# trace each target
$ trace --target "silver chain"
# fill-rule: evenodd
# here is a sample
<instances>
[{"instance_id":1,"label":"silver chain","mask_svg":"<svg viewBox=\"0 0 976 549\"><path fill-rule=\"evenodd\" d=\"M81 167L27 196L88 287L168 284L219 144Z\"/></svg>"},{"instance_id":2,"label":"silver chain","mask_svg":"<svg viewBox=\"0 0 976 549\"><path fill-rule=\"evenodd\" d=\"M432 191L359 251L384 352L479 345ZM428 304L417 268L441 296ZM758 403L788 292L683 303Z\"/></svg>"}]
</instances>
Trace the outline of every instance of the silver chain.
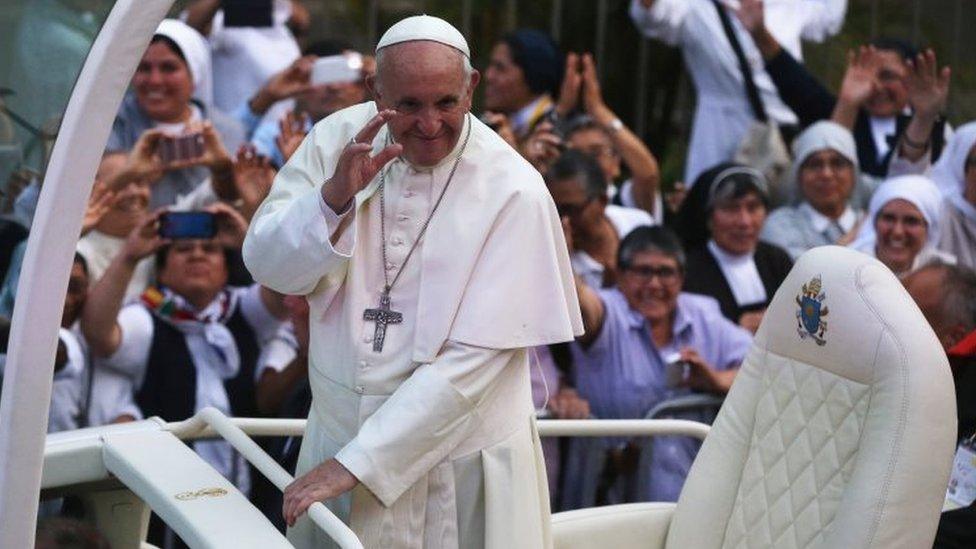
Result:
<instances>
[{"instance_id":1,"label":"silver chain","mask_svg":"<svg viewBox=\"0 0 976 549\"><path fill-rule=\"evenodd\" d=\"M466 135L445 183L429 215L425 221L416 239L405 257L392 282L388 279L387 264L388 266L385 224L385 197L386 169L381 170L381 178L379 191L380 195L381 221L381 243L382 247L383 271L385 285L383 293L388 295L391 290L401 275L405 266L414 252L425 233L451 182L459 165L461 157L465 150L470 137L472 124L470 120L466 120L468 125Z\"/></svg>"}]
</instances>

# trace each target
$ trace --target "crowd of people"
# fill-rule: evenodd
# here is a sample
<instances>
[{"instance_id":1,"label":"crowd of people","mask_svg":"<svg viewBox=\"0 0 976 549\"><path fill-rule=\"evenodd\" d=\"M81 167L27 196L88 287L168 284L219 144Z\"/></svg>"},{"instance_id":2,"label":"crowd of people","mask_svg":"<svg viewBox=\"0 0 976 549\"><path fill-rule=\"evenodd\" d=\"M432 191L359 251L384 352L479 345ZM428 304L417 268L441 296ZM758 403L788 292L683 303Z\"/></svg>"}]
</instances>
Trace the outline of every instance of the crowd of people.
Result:
<instances>
[{"instance_id":1,"label":"crowd of people","mask_svg":"<svg viewBox=\"0 0 976 549\"><path fill-rule=\"evenodd\" d=\"M539 416L562 418L682 417L711 422L763 318L764 311L798 256L818 245L848 246L875 257L902 280L942 343L954 367L961 439L973 436L976 420L971 399L976 381L976 121L953 128L944 117L951 75L932 52L896 38L879 38L851 53L840 90L831 91L802 65L801 39L823 41L840 30L847 2L785 1L741 0L735 8L710 0L632 0L630 16L641 33L681 48L699 98L682 186L665 195L656 156L604 100L592 54L563 51L544 31L516 30L492 45L489 64L481 69L485 110L476 114L543 176L563 226L586 333L571 343L536 347L531 354L532 394ZM372 99L364 80L376 69L372 55L337 41L300 44L291 29L313 24L299 1L276 0L269 27L230 26L217 0L195 0L179 19L163 20L142 58L113 126L93 187L64 305L49 425L50 432L156 417L176 422L209 405L234 416L307 417L312 396L307 378L309 303L256 284L242 261L241 248L251 218L314 125L334 113ZM699 445L692 440L668 436L654 441L613 438L590 443L549 439L543 442L553 509L632 501L675 501ZM279 493L276 497L225 442L193 442L199 455L258 502L276 524L283 525ZM1 315L11 317L27 232L21 225L0 218ZM212 234L185 238L162 231L169 212L207 212ZM976 535L969 508L945 514L937 543L947 547ZM358 61L356 78L319 83L316 60L335 57ZM299 445L289 439L266 444L276 458L294 470ZM667 402L699 393L716 397L692 411L668 411ZM191 137L192 154L166 152L175 137ZM772 144L755 152L758 135Z\"/></svg>"}]
</instances>

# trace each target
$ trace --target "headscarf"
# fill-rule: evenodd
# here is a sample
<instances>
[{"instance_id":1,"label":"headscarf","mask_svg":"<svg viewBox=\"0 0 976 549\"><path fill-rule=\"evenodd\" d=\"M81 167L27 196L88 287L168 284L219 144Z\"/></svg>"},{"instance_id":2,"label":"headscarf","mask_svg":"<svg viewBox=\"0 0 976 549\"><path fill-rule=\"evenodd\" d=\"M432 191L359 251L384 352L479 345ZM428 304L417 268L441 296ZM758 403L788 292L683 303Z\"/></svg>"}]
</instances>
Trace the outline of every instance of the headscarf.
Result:
<instances>
[{"instance_id":1,"label":"headscarf","mask_svg":"<svg viewBox=\"0 0 976 549\"><path fill-rule=\"evenodd\" d=\"M976 143L976 122L969 122L956 130L939 159L934 166L931 173L931 177L938 187L941 193L968 219L976 222L976 208L964 198L966 162L970 152Z\"/></svg>"},{"instance_id":2,"label":"headscarf","mask_svg":"<svg viewBox=\"0 0 976 549\"><path fill-rule=\"evenodd\" d=\"M756 170L743 164L732 162L723 162L701 173L696 179L676 216L673 228L680 237L686 251L704 246L710 238L709 218L715 203L722 200L725 192L729 189L729 183L737 183L751 185L769 208L768 183L763 175Z\"/></svg>"},{"instance_id":3,"label":"headscarf","mask_svg":"<svg viewBox=\"0 0 976 549\"><path fill-rule=\"evenodd\" d=\"M553 99L557 97L562 82L565 65L564 57L553 39L546 33L532 29L520 29L505 36L502 40L509 46L514 63L522 69L527 84L533 93L539 94L548 93Z\"/></svg>"},{"instance_id":4,"label":"headscarf","mask_svg":"<svg viewBox=\"0 0 976 549\"><path fill-rule=\"evenodd\" d=\"M927 223L927 236L925 247L934 247L938 242L940 231L940 223L942 207L942 197L935 183L927 177L915 175L906 175L889 179L881 184L871 198L868 217L862 225L855 241L851 246L856 249L874 255L876 242L875 220L881 209L892 200L901 199L913 204L922 214Z\"/></svg>"},{"instance_id":5,"label":"headscarf","mask_svg":"<svg viewBox=\"0 0 976 549\"><path fill-rule=\"evenodd\" d=\"M799 187L799 174L802 164L812 155L822 150L829 149L837 152L853 164L855 184L860 176L860 172L855 141L850 131L846 128L832 121L823 120L815 123L798 135L792 145L794 161L791 167L790 179L794 184L797 202L803 201L801 189Z\"/></svg>"},{"instance_id":6,"label":"headscarf","mask_svg":"<svg viewBox=\"0 0 976 549\"><path fill-rule=\"evenodd\" d=\"M203 106L205 113L211 112L213 101L213 78L211 52L207 41L200 33L180 20L172 19L163 19L154 34L166 37L174 42L178 47L182 56L186 61L194 85L193 98L200 102Z\"/></svg>"}]
</instances>

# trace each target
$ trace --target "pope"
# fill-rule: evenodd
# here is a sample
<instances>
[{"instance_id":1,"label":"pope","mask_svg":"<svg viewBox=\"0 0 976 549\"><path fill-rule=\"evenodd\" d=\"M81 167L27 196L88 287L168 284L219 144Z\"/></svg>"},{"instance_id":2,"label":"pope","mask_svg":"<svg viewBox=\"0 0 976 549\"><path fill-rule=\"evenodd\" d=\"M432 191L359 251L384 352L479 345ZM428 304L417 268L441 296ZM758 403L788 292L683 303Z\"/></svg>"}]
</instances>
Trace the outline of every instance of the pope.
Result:
<instances>
[{"instance_id":1,"label":"pope","mask_svg":"<svg viewBox=\"0 0 976 549\"><path fill-rule=\"evenodd\" d=\"M469 48L463 36L445 20L419 15L396 23L381 38L376 49L377 73L366 82L376 101L347 108L319 122L278 175L271 192L254 217L244 247L244 260L257 281L282 293L306 296L310 307L309 373L313 399L294 483L286 489L283 510L292 543L299 547L331 547L331 543L304 515L314 501L323 501L349 524L367 547L551 547L547 485L531 399L527 348L569 340L583 331L561 224L540 175L488 127L470 114L472 94L481 76L471 66Z\"/></svg>"}]
</instances>

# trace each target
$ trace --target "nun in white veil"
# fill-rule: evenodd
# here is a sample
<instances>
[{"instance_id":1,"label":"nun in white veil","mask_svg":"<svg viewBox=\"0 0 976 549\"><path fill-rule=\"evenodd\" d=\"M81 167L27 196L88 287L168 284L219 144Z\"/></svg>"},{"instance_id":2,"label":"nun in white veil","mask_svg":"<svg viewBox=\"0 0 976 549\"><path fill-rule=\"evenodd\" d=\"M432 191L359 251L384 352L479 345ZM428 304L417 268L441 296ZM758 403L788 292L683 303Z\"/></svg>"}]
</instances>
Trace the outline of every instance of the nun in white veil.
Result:
<instances>
[{"instance_id":1,"label":"nun in white veil","mask_svg":"<svg viewBox=\"0 0 976 549\"><path fill-rule=\"evenodd\" d=\"M889 179L880 186L871 198L868 215L851 247L877 258L899 276L906 274L934 261L955 264L955 256L936 249L940 237L943 199L935 183L926 176L908 175Z\"/></svg>"},{"instance_id":2,"label":"nun in white veil","mask_svg":"<svg viewBox=\"0 0 976 549\"><path fill-rule=\"evenodd\" d=\"M221 154L208 154L208 161L189 167L166 171L162 178L152 183L151 209L175 204L180 196L187 195L207 179L214 170L228 167L217 162L229 163L230 158L226 151L235 151L245 140L245 130L237 120L213 108L213 93L211 55L208 43L198 32L181 21L167 18L160 23L133 77L130 91L126 95L118 113L106 146L107 151L129 152L144 132L155 128L172 135L180 135L193 126L210 121L216 131L220 147L208 145L208 149Z\"/></svg>"},{"instance_id":3,"label":"nun in white veil","mask_svg":"<svg viewBox=\"0 0 976 549\"><path fill-rule=\"evenodd\" d=\"M955 255L959 264L976 270L976 122L971 122L958 128L932 171L931 176L945 198L944 209L938 248L943 251Z\"/></svg>"}]
</instances>

